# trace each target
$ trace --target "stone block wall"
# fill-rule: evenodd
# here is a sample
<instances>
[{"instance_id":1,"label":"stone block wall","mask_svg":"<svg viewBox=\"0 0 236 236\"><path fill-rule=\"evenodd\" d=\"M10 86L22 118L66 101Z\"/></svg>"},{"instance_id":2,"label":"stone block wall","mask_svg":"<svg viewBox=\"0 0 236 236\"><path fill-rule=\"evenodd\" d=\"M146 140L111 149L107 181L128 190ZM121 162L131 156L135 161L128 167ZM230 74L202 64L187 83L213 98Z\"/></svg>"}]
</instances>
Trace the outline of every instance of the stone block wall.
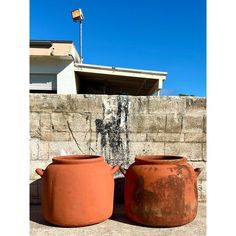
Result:
<instances>
[{"instance_id":1,"label":"stone block wall","mask_svg":"<svg viewBox=\"0 0 236 236\"><path fill-rule=\"evenodd\" d=\"M143 154L154 154L177 155L186 156L188 160L193 166L202 168L202 172L198 179L199 201L206 201L206 99L197 97L157 97L155 96L145 97L106 95L78 95L30 94L30 195L32 205L40 203L40 178L36 175L35 170L37 167L44 168L51 162L52 157L57 156L63 153L70 154L90 154L103 155L111 166L118 163L127 168L133 161L136 155ZM117 174L116 178L120 178L121 174Z\"/></svg>"}]
</instances>

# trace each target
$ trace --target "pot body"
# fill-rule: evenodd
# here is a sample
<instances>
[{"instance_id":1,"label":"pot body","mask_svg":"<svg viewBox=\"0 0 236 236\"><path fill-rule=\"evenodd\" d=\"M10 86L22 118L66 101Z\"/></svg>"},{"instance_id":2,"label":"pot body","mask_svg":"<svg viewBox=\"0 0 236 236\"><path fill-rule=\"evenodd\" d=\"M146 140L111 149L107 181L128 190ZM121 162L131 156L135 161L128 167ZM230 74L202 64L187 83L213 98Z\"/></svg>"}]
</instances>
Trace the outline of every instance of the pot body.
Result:
<instances>
[{"instance_id":1,"label":"pot body","mask_svg":"<svg viewBox=\"0 0 236 236\"><path fill-rule=\"evenodd\" d=\"M53 158L53 162L43 171L42 178L42 190L41 197L43 218L50 223L61 226L83 226L97 223L105 220L111 216L113 211L114 179L113 177L114 169L112 170L110 166L104 162L104 158L100 156L71 155L73 156L62 156ZM37 174L40 171L36 170Z\"/></svg>"},{"instance_id":2,"label":"pot body","mask_svg":"<svg viewBox=\"0 0 236 236\"><path fill-rule=\"evenodd\" d=\"M128 217L135 222L145 225L159 227L169 227L183 225L192 221L196 217L198 204L197 181L197 177L200 172L200 168L195 170L186 162L186 158L174 156L140 156L135 158L135 162L131 165L125 175L125 187L124 191L125 211Z\"/></svg>"}]
</instances>

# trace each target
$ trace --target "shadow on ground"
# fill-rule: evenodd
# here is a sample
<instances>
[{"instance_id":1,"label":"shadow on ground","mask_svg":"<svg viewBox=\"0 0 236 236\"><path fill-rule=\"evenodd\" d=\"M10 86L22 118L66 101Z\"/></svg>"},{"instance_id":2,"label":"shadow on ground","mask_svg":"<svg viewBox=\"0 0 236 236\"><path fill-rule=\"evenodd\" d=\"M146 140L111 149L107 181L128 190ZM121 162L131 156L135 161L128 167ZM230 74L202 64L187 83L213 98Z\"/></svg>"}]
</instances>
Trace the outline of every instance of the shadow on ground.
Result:
<instances>
[{"instance_id":1,"label":"shadow on ground","mask_svg":"<svg viewBox=\"0 0 236 236\"><path fill-rule=\"evenodd\" d=\"M108 219L115 221L131 225L137 225L136 223L131 221L126 215L124 211L124 205L122 204L115 204L114 206L113 215Z\"/></svg>"}]
</instances>

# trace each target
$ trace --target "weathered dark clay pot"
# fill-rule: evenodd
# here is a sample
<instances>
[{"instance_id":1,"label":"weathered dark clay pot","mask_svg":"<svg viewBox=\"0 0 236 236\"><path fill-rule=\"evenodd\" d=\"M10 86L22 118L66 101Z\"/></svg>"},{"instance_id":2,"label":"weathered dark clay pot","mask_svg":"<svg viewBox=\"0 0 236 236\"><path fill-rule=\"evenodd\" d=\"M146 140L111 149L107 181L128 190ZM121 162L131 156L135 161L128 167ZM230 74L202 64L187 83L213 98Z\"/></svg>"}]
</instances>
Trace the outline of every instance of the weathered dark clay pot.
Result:
<instances>
[{"instance_id":1,"label":"weathered dark clay pot","mask_svg":"<svg viewBox=\"0 0 236 236\"><path fill-rule=\"evenodd\" d=\"M44 170L40 169L36 169L36 171L42 178L42 190L41 197L43 218L50 223L60 226L82 226L89 225L101 222L105 220L111 216L113 211L114 183L113 175L119 168L118 164L112 169L109 165L104 162L104 158L101 156L77 155L71 155L67 156L54 157L52 163Z\"/></svg>"},{"instance_id":2,"label":"weathered dark clay pot","mask_svg":"<svg viewBox=\"0 0 236 236\"><path fill-rule=\"evenodd\" d=\"M191 165L186 162L186 158L177 156L165 156L152 155L148 156L139 156L135 158L135 162L129 167L127 172L120 168L121 172L123 172L125 176L124 198L125 208L125 212L130 219L140 224L157 227L170 227L183 225L189 223L196 217L198 204L197 177L200 173L200 168L194 169Z\"/></svg>"}]
</instances>

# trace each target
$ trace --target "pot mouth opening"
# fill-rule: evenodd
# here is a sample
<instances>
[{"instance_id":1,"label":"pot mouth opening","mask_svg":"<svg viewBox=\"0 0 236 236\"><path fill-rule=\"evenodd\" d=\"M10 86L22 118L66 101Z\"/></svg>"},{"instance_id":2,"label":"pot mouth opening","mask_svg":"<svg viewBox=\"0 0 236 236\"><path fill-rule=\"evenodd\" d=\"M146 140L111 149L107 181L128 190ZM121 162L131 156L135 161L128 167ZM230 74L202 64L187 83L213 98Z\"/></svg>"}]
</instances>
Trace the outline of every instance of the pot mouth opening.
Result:
<instances>
[{"instance_id":1,"label":"pot mouth opening","mask_svg":"<svg viewBox=\"0 0 236 236\"><path fill-rule=\"evenodd\" d=\"M65 156L61 156L53 157L52 159L53 163L62 164L74 164L85 163L89 163L100 162L104 160L104 158L103 156L95 155L63 155Z\"/></svg>"},{"instance_id":2,"label":"pot mouth opening","mask_svg":"<svg viewBox=\"0 0 236 236\"><path fill-rule=\"evenodd\" d=\"M143 155L141 156L137 156L135 157L135 161L149 163L157 163L161 164L170 163L174 163L178 162L187 161L187 158L185 157L180 156L166 155Z\"/></svg>"}]
</instances>

